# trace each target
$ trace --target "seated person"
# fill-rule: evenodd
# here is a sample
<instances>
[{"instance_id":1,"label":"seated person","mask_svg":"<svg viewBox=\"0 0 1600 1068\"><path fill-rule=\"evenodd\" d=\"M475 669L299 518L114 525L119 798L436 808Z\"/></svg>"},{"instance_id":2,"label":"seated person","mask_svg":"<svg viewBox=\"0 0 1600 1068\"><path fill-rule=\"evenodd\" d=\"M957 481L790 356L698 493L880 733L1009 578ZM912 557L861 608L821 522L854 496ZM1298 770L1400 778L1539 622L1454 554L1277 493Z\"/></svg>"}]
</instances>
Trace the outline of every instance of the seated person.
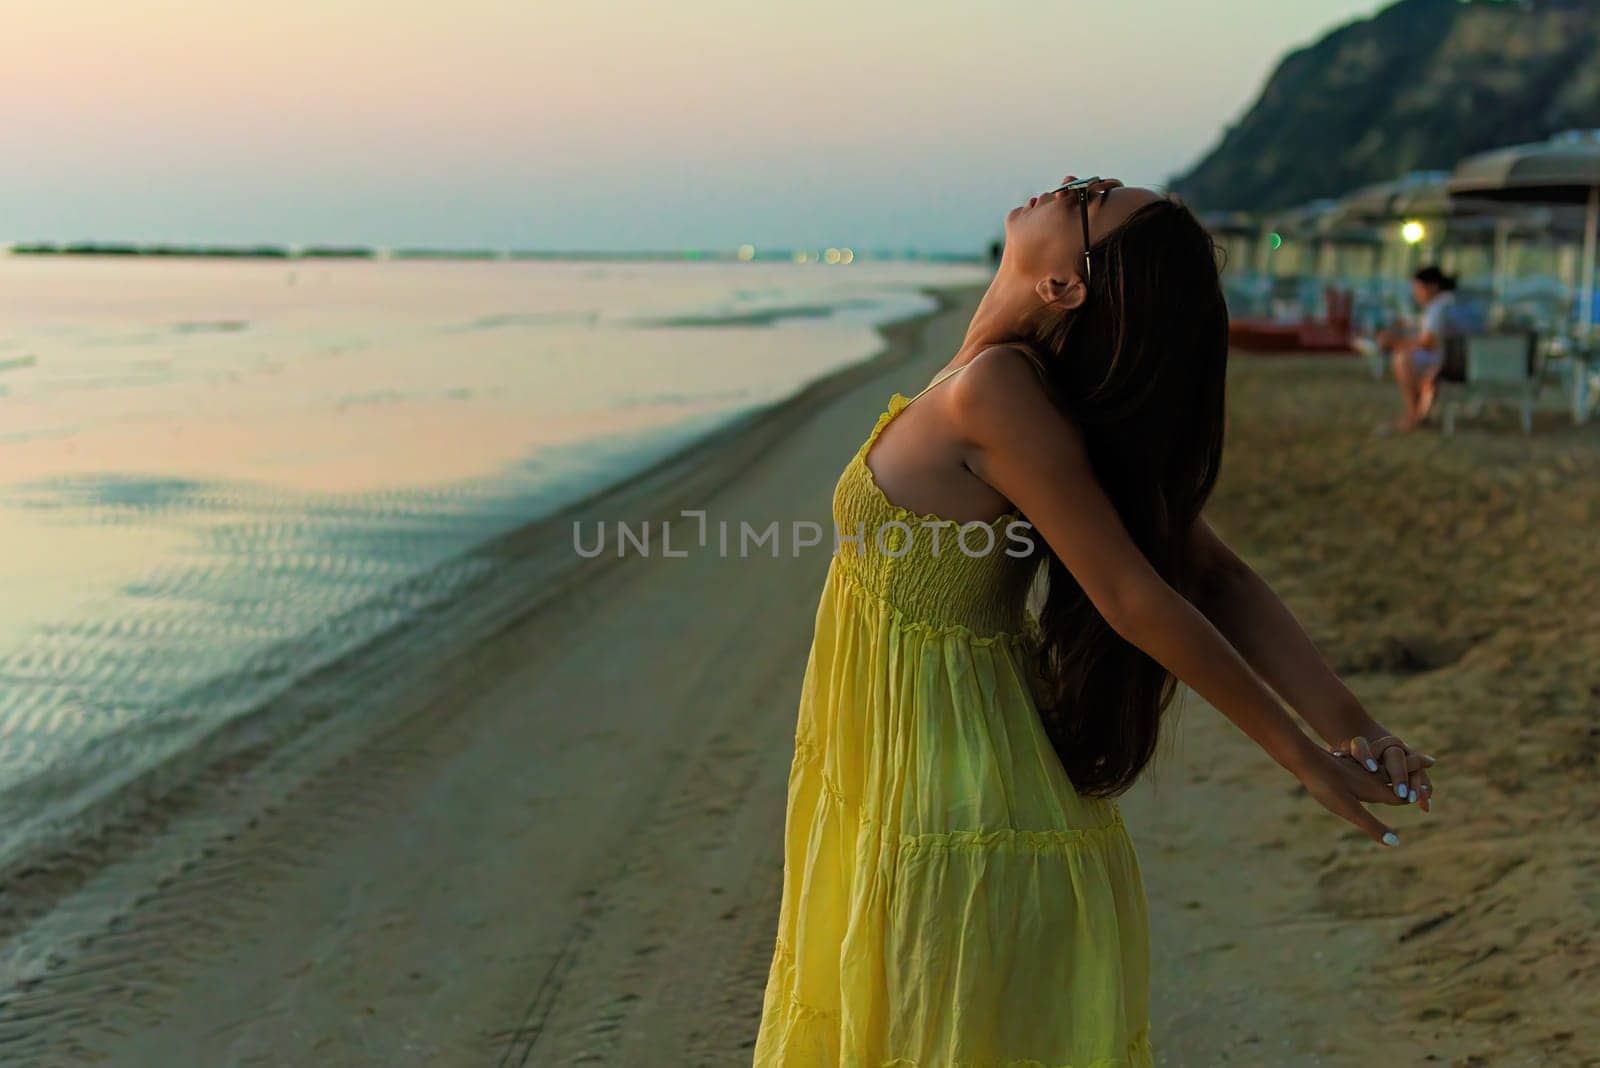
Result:
<instances>
[{"instance_id":1,"label":"seated person","mask_svg":"<svg viewBox=\"0 0 1600 1068\"><path fill-rule=\"evenodd\" d=\"M1422 424L1431 408L1436 394L1437 377L1444 363L1444 343L1447 335L1455 332L1452 312L1455 302L1456 279L1444 273L1439 267L1431 265L1417 270L1412 281L1412 296L1423 311L1415 333L1381 330L1376 339L1379 346L1390 354L1395 378L1402 395L1404 409L1395 426L1405 432Z\"/></svg>"}]
</instances>

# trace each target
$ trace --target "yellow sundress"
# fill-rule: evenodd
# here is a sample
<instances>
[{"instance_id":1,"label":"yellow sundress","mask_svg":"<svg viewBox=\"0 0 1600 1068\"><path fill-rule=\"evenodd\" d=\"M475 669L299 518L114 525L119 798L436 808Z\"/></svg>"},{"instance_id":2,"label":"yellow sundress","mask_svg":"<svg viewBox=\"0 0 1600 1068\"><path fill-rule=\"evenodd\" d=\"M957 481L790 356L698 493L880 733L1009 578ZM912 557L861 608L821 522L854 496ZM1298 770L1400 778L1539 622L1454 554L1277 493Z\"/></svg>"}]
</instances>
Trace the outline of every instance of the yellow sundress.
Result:
<instances>
[{"instance_id":1,"label":"yellow sundress","mask_svg":"<svg viewBox=\"0 0 1600 1068\"><path fill-rule=\"evenodd\" d=\"M1138 861L1115 799L1081 798L1060 765L1037 713L1032 666L1040 631L1025 598L1041 556L1009 554L1021 547L1006 535L1020 512L965 526L964 551L954 540L958 525L893 505L879 488L864 460L883 428L914 399L896 392L836 484L832 514L841 536L823 587L799 704L794 758L788 780L783 883L778 929L754 1052L755 1068L1152 1068L1148 1015L1149 956L1146 905Z\"/></svg>"}]
</instances>

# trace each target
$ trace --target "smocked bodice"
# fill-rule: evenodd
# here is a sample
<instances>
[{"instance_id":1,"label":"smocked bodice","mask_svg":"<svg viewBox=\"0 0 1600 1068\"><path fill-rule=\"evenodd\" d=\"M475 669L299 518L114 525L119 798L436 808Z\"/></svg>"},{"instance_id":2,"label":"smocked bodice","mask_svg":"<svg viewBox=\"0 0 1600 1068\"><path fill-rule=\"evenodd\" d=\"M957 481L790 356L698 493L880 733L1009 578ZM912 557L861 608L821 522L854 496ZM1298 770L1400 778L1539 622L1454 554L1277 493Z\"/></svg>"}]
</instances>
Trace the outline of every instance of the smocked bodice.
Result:
<instances>
[{"instance_id":1,"label":"smocked bodice","mask_svg":"<svg viewBox=\"0 0 1600 1068\"><path fill-rule=\"evenodd\" d=\"M964 629L981 639L1035 634L1037 625L1024 607L1029 585L1042 558L1043 544L1016 509L986 524L976 521L961 524L934 515L918 513L891 503L876 483L865 457L885 426L911 401L897 392L847 466L834 489L833 514L838 550L835 562L862 590L881 599L908 621L934 628Z\"/></svg>"}]
</instances>

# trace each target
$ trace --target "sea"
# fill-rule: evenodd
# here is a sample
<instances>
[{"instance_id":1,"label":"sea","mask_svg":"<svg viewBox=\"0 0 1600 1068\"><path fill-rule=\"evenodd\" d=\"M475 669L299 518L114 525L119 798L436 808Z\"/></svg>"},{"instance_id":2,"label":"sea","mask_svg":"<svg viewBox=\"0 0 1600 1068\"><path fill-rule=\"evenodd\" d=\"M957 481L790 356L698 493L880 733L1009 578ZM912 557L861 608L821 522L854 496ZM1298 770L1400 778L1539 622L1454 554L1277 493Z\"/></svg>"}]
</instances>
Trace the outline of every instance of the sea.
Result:
<instances>
[{"instance_id":1,"label":"sea","mask_svg":"<svg viewBox=\"0 0 1600 1068\"><path fill-rule=\"evenodd\" d=\"M731 420L784 399L815 379L881 351L878 326L932 310L925 287L987 281L991 269L976 263L859 259L847 264L768 261L255 259L0 255L0 867L155 765L471 580L463 555L474 546L630 476Z\"/></svg>"}]
</instances>

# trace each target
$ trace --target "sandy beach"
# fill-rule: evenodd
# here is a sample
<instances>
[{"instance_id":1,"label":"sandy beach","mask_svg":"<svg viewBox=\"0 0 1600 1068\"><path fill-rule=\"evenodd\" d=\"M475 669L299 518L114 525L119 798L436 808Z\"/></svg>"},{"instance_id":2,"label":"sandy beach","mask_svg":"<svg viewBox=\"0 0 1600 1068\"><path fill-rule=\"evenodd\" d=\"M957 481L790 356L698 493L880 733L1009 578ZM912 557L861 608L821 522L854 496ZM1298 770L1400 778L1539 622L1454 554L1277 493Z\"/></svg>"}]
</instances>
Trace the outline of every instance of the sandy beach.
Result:
<instances>
[{"instance_id":1,"label":"sandy beach","mask_svg":"<svg viewBox=\"0 0 1600 1068\"><path fill-rule=\"evenodd\" d=\"M728 559L711 552L578 558L571 523L674 520L674 545L693 545L697 508L711 520L826 523L833 482L894 391L915 392L955 353L981 289L945 290L938 313L885 328L886 350L614 490L482 548L486 575L457 600L329 667L234 731L224 757L178 783L152 778L146 812L0 880L0 1060L7 1064L736 1065L750 1060L782 882L781 830L796 706L827 551ZM1234 358L1228 449L1211 523L1276 587L1377 717L1437 757L1437 813L1385 807L1405 845L1385 851L1323 810L1222 717L1188 694L1160 760L1122 804L1143 865L1154 930L1154 1042L1161 1065L1369 1065L1379 1058L1455 1066L1600 1065L1592 1008L1600 979L1600 724L1600 435L1550 414L1524 439L1510 415L1398 439L1369 435L1398 400L1350 358Z\"/></svg>"}]
</instances>

